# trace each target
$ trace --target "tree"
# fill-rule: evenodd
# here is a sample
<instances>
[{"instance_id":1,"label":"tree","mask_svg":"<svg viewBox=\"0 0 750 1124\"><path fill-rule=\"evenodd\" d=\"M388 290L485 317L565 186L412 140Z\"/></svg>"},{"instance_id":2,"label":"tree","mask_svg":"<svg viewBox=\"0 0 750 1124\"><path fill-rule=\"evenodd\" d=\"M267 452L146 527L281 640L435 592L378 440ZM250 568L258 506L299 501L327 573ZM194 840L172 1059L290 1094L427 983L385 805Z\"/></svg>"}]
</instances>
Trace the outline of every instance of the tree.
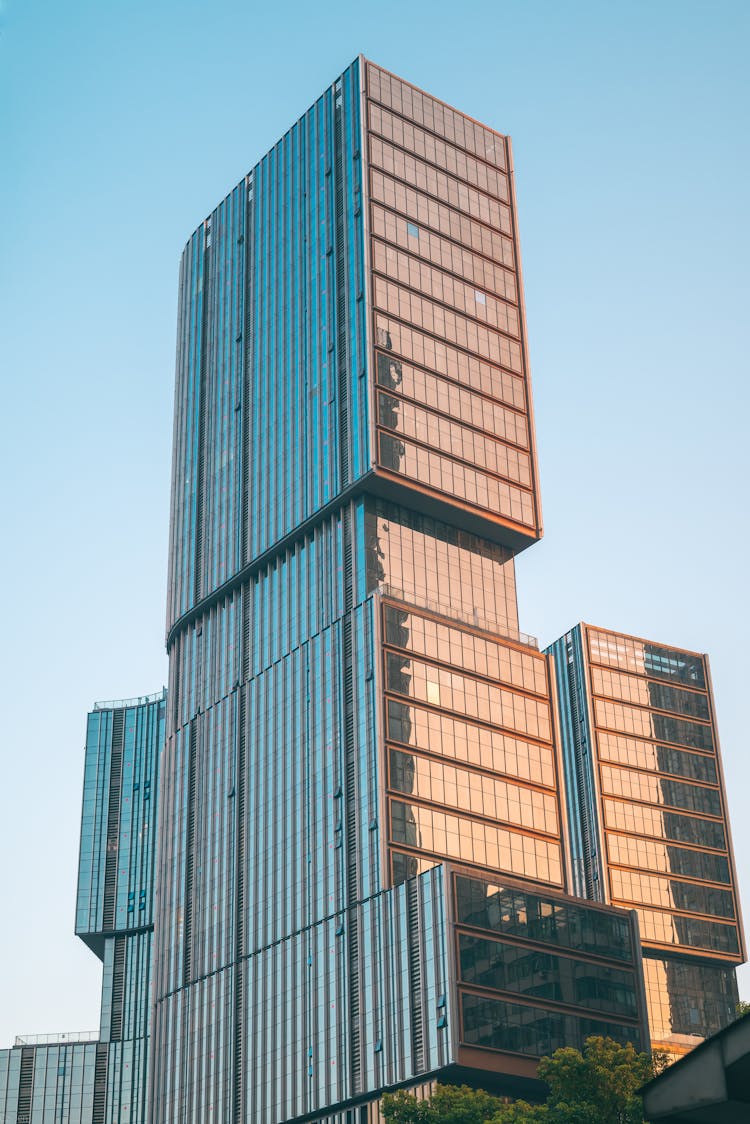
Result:
<instances>
[{"instance_id":1,"label":"tree","mask_svg":"<svg viewBox=\"0 0 750 1124\"><path fill-rule=\"evenodd\" d=\"M742 1000L739 1000L736 1007L736 1015L738 1018L750 1013L750 1002Z\"/></svg>"},{"instance_id":2,"label":"tree","mask_svg":"<svg viewBox=\"0 0 750 1124\"><path fill-rule=\"evenodd\" d=\"M381 1109L386 1120L398 1124L482 1124L493 1119L499 1109L504 1106L501 1100L481 1090L477 1090L464 1086L438 1086L428 1100L420 1101L412 1095L402 1091L384 1096Z\"/></svg>"},{"instance_id":3,"label":"tree","mask_svg":"<svg viewBox=\"0 0 750 1124\"><path fill-rule=\"evenodd\" d=\"M439 1086L428 1100L422 1102L403 1092L384 1097L382 1108L385 1119L396 1124L644 1124L641 1099L636 1091L664 1067L665 1059L659 1054L638 1053L631 1045L623 1046L609 1038L593 1037L587 1039L582 1052L572 1048L562 1048L539 1062L538 1076L549 1088L546 1104L534 1106L523 1101L507 1104L483 1091L462 1087Z\"/></svg>"}]
</instances>

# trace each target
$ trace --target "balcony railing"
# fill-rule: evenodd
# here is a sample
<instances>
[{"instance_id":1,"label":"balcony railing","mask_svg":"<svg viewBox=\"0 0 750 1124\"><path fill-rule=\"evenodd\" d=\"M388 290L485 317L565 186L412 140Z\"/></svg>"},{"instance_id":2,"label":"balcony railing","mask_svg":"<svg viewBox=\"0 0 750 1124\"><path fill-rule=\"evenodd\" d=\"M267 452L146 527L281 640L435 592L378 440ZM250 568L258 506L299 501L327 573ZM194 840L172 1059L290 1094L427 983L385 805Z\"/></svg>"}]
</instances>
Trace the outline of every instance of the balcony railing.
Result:
<instances>
[{"instance_id":1,"label":"balcony railing","mask_svg":"<svg viewBox=\"0 0 750 1124\"><path fill-rule=\"evenodd\" d=\"M126 699L119 699L94 702L93 711L105 710L122 709L145 705L159 701L166 697L166 686L159 691L147 696L142 696Z\"/></svg>"},{"instance_id":2,"label":"balcony railing","mask_svg":"<svg viewBox=\"0 0 750 1124\"><path fill-rule=\"evenodd\" d=\"M98 1031L89 1031L87 1032L68 1032L15 1036L14 1047L87 1043L100 1041Z\"/></svg>"},{"instance_id":3,"label":"balcony railing","mask_svg":"<svg viewBox=\"0 0 750 1124\"><path fill-rule=\"evenodd\" d=\"M496 635L538 650L539 645L536 637L510 628L504 623L476 609L471 613L458 609L452 605L431 600L415 593L402 590L390 584L381 583L375 588L380 596L400 601L417 609L424 609L438 616L490 632Z\"/></svg>"}]
</instances>

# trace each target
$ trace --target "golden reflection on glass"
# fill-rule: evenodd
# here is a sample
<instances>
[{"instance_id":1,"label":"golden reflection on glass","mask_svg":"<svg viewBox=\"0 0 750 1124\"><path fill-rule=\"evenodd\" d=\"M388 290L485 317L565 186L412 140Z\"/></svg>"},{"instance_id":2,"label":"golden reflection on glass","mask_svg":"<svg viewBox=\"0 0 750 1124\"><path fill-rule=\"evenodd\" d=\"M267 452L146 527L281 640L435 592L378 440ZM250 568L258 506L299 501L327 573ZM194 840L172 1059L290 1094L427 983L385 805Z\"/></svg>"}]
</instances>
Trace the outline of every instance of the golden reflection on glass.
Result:
<instances>
[{"instance_id":1,"label":"golden reflection on glass","mask_svg":"<svg viewBox=\"0 0 750 1124\"><path fill-rule=\"evenodd\" d=\"M739 956L739 945L737 929L735 924L695 917L681 916L638 906L637 910L642 941L701 950L735 958Z\"/></svg>"},{"instance_id":2,"label":"golden reflection on glass","mask_svg":"<svg viewBox=\"0 0 750 1124\"><path fill-rule=\"evenodd\" d=\"M715 761L711 758L693 751L662 745L600 731L596 734L600 759L655 772L670 774L711 784L719 784Z\"/></svg>"},{"instance_id":3,"label":"golden reflection on glass","mask_svg":"<svg viewBox=\"0 0 750 1124\"><path fill-rule=\"evenodd\" d=\"M407 398L419 403L424 403L458 421L462 421L490 435L520 447L518 454L527 449L529 442L527 421L524 415L472 392L442 378L437 377L392 356L378 352L376 356L377 381L382 386L397 391L400 398Z\"/></svg>"},{"instance_id":4,"label":"golden reflection on glass","mask_svg":"<svg viewBox=\"0 0 750 1124\"><path fill-rule=\"evenodd\" d=\"M529 488L532 484L530 458L527 454L439 415L393 395L379 392L377 396L377 421L379 426L403 434L435 449L479 467L503 478Z\"/></svg>"},{"instance_id":5,"label":"golden reflection on glass","mask_svg":"<svg viewBox=\"0 0 750 1124\"><path fill-rule=\"evenodd\" d=\"M657 682L596 667L591 667L592 690L594 694L603 696L688 716L708 721L710 717L708 699L705 693L674 686L668 683Z\"/></svg>"},{"instance_id":6,"label":"golden reflection on glass","mask_svg":"<svg viewBox=\"0 0 750 1124\"><path fill-rule=\"evenodd\" d=\"M409 878L413 878L438 865L439 860L433 857L418 855L389 848L389 852L391 859L391 867L392 885L397 885Z\"/></svg>"},{"instance_id":7,"label":"golden reflection on glass","mask_svg":"<svg viewBox=\"0 0 750 1124\"><path fill-rule=\"evenodd\" d=\"M737 990L733 970L684 960L644 957L643 969L652 1044L655 1048L694 1047L698 1038L705 1038L718 1032L736 1017Z\"/></svg>"},{"instance_id":8,"label":"golden reflection on glass","mask_svg":"<svg viewBox=\"0 0 750 1124\"><path fill-rule=\"evenodd\" d=\"M722 823L671 812L661 811L651 807L606 798L603 802L605 826L640 835L650 836L656 839L665 839L709 849L726 850L726 840Z\"/></svg>"},{"instance_id":9,"label":"golden reflection on glass","mask_svg":"<svg viewBox=\"0 0 750 1124\"><path fill-rule=\"evenodd\" d=\"M373 205L371 212L371 231L375 238L373 245L381 248L374 260L383 261L382 253L387 243L427 260L437 267L458 275L467 282L506 301L517 303L517 287L514 273L429 230L377 205Z\"/></svg>"},{"instance_id":10,"label":"golden reflection on glass","mask_svg":"<svg viewBox=\"0 0 750 1124\"><path fill-rule=\"evenodd\" d=\"M427 195L375 169L371 169L371 201L384 204L391 212L396 212L406 220L411 220L421 229L436 231L454 244L471 249L497 265L492 268L503 266L510 270L515 269L515 257L512 239ZM506 299L517 299L515 277L512 288L513 297L509 296L506 283ZM445 251L441 250L441 263L447 267ZM373 222L374 233L383 233ZM502 289L488 286L502 296ZM373 212L381 209L374 207Z\"/></svg>"},{"instance_id":11,"label":"golden reflection on glass","mask_svg":"<svg viewBox=\"0 0 750 1124\"><path fill-rule=\"evenodd\" d=\"M374 512L371 507L366 510L367 567L368 589L384 586L392 595L452 616L459 615L478 626L513 637L519 636L513 558L507 549L428 518L379 501Z\"/></svg>"},{"instance_id":12,"label":"golden reflection on glass","mask_svg":"<svg viewBox=\"0 0 750 1124\"><path fill-rule=\"evenodd\" d=\"M527 698L504 689L418 660L406 660L390 652L386 658L386 689L409 696L417 700L487 722L493 723L548 742L552 739L549 707L546 701ZM407 662L409 674L404 674Z\"/></svg>"},{"instance_id":13,"label":"golden reflection on glass","mask_svg":"<svg viewBox=\"0 0 750 1124\"><path fill-rule=\"evenodd\" d=\"M373 303L377 309L397 317L436 336L450 344L455 344L492 363L497 363L519 373L523 370L522 352L518 341L461 314L375 273L373 277Z\"/></svg>"},{"instance_id":14,"label":"golden reflection on glass","mask_svg":"<svg viewBox=\"0 0 750 1124\"><path fill-rule=\"evenodd\" d=\"M651 905L660 908L730 919L734 918L733 898L730 891L716 887L702 885L635 871L610 869L610 883L613 900Z\"/></svg>"},{"instance_id":15,"label":"golden reflection on glass","mask_svg":"<svg viewBox=\"0 0 750 1124\"><path fill-rule=\"evenodd\" d=\"M442 172L376 136L371 135L369 141L370 165L419 190L507 235L512 235L512 224L510 208L506 203L489 196L469 185Z\"/></svg>"},{"instance_id":16,"label":"golden reflection on glass","mask_svg":"<svg viewBox=\"0 0 750 1124\"><path fill-rule=\"evenodd\" d=\"M367 63L367 90L369 98L393 110L400 115L455 143L464 149L501 168L506 168L504 138L486 127L372 64Z\"/></svg>"},{"instance_id":17,"label":"golden reflection on glass","mask_svg":"<svg viewBox=\"0 0 750 1124\"><path fill-rule=\"evenodd\" d=\"M519 337L520 333L519 315L515 306L495 297L471 284L463 281L412 255L373 238L371 243L373 269L394 281L452 308L468 316L482 321L508 335Z\"/></svg>"},{"instance_id":18,"label":"golden reflection on glass","mask_svg":"<svg viewBox=\"0 0 750 1124\"><path fill-rule=\"evenodd\" d=\"M446 714L403 704L394 699L387 699L386 704L387 738L448 758L555 789L555 774L552 751L545 746L521 740L492 729L454 718Z\"/></svg>"},{"instance_id":19,"label":"golden reflection on glass","mask_svg":"<svg viewBox=\"0 0 750 1124\"><path fill-rule=\"evenodd\" d=\"M486 193L507 202L509 198L509 188L507 176L496 168L476 159L431 133L426 132L408 121L370 102L369 109L369 130L384 139L393 142L398 146Z\"/></svg>"},{"instance_id":20,"label":"golden reflection on glass","mask_svg":"<svg viewBox=\"0 0 750 1124\"><path fill-rule=\"evenodd\" d=\"M665 842L624 835L609 831L605 834L609 863L654 871L728 885L730 881L728 860L724 856L699 850L671 845Z\"/></svg>"},{"instance_id":21,"label":"golden reflection on glass","mask_svg":"<svg viewBox=\"0 0 750 1124\"><path fill-rule=\"evenodd\" d=\"M401 473L450 496L455 496L473 506L501 515L530 527L534 527L534 512L532 494L444 456L381 432L379 444L379 464L384 468Z\"/></svg>"},{"instance_id":22,"label":"golden reflection on glass","mask_svg":"<svg viewBox=\"0 0 750 1124\"><path fill-rule=\"evenodd\" d=\"M713 747L712 729L710 725L668 715L660 714L648 710L608 701L600 698L594 698L594 710L596 726L617 732L666 741L687 747L712 751Z\"/></svg>"},{"instance_id":23,"label":"golden reflection on glass","mask_svg":"<svg viewBox=\"0 0 750 1124\"><path fill-rule=\"evenodd\" d=\"M523 835L501 827L460 817L437 809L408 804L392 799L390 803L390 838L393 843L414 847L446 858L501 871L557 885L562 885L561 855L559 844Z\"/></svg>"},{"instance_id":24,"label":"golden reflection on glass","mask_svg":"<svg viewBox=\"0 0 750 1124\"><path fill-rule=\"evenodd\" d=\"M471 771L462 769L391 748L389 755L389 787L398 792L414 794L421 800L516 825L557 837L559 830L555 796Z\"/></svg>"},{"instance_id":25,"label":"golden reflection on glass","mask_svg":"<svg viewBox=\"0 0 750 1124\"><path fill-rule=\"evenodd\" d=\"M602 765L600 771L602 793L610 795L621 796L659 806L669 806L718 818L723 815L718 789L706 787L642 772Z\"/></svg>"},{"instance_id":26,"label":"golden reflection on glass","mask_svg":"<svg viewBox=\"0 0 750 1124\"><path fill-rule=\"evenodd\" d=\"M641 641L635 638L602 632L588 627L587 634L591 662L656 678L667 679L703 690L707 684L703 659L698 655Z\"/></svg>"},{"instance_id":27,"label":"golden reflection on glass","mask_svg":"<svg viewBox=\"0 0 750 1124\"><path fill-rule=\"evenodd\" d=\"M397 606L383 604L385 640L387 645L404 649L425 657L436 659L460 669L505 683L548 698L548 689L545 660L542 656L507 646Z\"/></svg>"},{"instance_id":28,"label":"golden reflection on glass","mask_svg":"<svg viewBox=\"0 0 750 1124\"><path fill-rule=\"evenodd\" d=\"M381 313L376 313L376 346L394 352L401 358L414 363L438 375L444 376L472 389L502 401L522 411L525 407L525 395L523 379L518 375L498 369L478 356L468 354L453 347L445 341L436 339L425 334L412 325L402 324ZM516 444L527 446L529 441L515 437Z\"/></svg>"}]
</instances>

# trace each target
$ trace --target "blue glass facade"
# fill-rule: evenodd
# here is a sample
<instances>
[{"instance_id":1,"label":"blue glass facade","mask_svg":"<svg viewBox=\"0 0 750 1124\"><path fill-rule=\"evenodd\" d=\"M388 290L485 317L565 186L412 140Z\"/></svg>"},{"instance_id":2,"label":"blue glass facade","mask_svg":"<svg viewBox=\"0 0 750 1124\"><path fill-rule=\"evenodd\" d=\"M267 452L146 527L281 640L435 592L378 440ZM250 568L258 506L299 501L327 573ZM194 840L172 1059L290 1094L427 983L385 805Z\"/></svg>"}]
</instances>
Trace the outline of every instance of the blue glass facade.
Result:
<instances>
[{"instance_id":1,"label":"blue glass facade","mask_svg":"<svg viewBox=\"0 0 750 1124\"><path fill-rule=\"evenodd\" d=\"M68 1034L19 1038L13 1048L0 1051L0 1124L145 1124L148 1118L148 1054L152 1001L151 979L154 915L154 879L159 759L164 741L166 696L164 691L148 697L97 704L87 719L81 833L75 930L103 964L99 1036Z\"/></svg>"}]
</instances>

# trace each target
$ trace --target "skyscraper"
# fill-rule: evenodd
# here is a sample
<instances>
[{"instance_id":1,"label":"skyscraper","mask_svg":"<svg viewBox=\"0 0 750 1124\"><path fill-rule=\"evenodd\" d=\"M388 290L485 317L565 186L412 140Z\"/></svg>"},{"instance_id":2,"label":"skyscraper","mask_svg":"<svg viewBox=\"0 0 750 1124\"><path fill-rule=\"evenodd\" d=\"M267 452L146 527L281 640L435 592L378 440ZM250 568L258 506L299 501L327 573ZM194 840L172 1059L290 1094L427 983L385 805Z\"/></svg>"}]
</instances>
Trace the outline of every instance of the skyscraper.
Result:
<instances>
[{"instance_id":1,"label":"skyscraper","mask_svg":"<svg viewBox=\"0 0 750 1124\"><path fill-rule=\"evenodd\" d=\"M354 62L196 230L183 254L180 284L168 607L169 699L161 799L155 959L153 1110L156 1121L365 1121L383 1087L495 1070L511 1089L534 1076L536 1056L595 1032L647 1044L632 915L568 899L561 800L547 660L518 628L513 557L541 535L510 140L360 58Z\"/></svg>"},{"instance_id":2,"label":"skyscraper","mask_svg":"<svg viewBox=\"0 0 750 1124\"><path fill-rule=\"evenodd\" d=\"M13 1048L0 1051L0 1124L143 1124L147 1119L148 1078L147 1061L150 1017L156 810L159 755L164 741L165 695L163 691L151 696L96 704L87 721L81 836L76 911L76 932L104 965L99 1035L70 1033L19 1036Z\"/></svg>"},{"instance_id":3,"label":"skyscraper","mask_svg":"<svg viewBox=\"0 0 750 1124\"><path fill-rule=\"evenodd\" d=\"M744 961L744 944L707 656L580 624L551 645L559 694L575 892L590 899L638 909L651 1034L654 1044L676 1056L726 1026L735 1017L738 998L734 967Z\"/></svg>"}]
</instances>

